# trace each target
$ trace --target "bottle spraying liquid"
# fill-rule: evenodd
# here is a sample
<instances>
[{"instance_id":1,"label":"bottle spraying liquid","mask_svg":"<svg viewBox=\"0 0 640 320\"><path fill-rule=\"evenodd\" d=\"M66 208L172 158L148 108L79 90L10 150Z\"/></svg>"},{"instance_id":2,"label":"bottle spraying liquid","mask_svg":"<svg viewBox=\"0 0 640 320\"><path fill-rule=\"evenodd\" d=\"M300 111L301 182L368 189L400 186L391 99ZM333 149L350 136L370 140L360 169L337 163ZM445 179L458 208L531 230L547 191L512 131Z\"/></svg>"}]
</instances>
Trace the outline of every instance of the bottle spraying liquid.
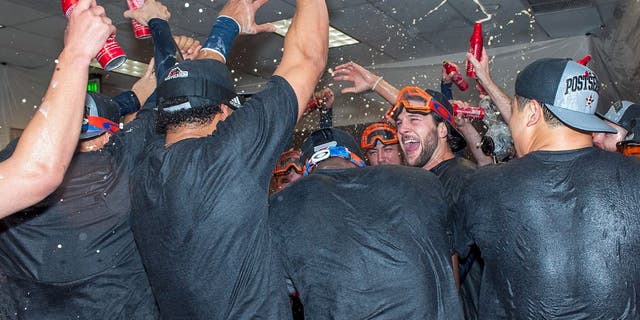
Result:
<instances>
[{"instance_id":1,"label":"bottle spraying liquid","mask_svg":"<svg viewBox=\"0 0 640 320\"><path fill-rule=\"evenodd\" d=\"M447 61L443 61L443 67L445 68L445 72L447 75L451 75L451 79L458 87L461 91L463 91L467 90L469 86L467 82L462 76L459 71L457 67Z\"/></svg>"},{"instance_id":2,"label":"bottle spraying liquid","mask_svg":"<svg viewBox=\"0 0 640 320\"><path fill-rule=\"evenodd\" d=\"M469 51L479 62L482 58L483 42L482 31L482 27L481 23L475 23L473 32L470 38L470 46ZM476 78L476 75L474 67L469 61L467 61L466 70L467 77Z\"/></svg>"},{"instance_id":3,"label":"bottle spraying liquid","mask_svg":"<svg viewBox=\"0 0 640 320\"><path fill-rule=\"evenodd\" d=\"M481 107L471 107L461 106L456 103L452 103L454 114L456 116L472 119L476 119L481 120L484 118L485 114L485 110Z\"/></svg>"}]
</instances>

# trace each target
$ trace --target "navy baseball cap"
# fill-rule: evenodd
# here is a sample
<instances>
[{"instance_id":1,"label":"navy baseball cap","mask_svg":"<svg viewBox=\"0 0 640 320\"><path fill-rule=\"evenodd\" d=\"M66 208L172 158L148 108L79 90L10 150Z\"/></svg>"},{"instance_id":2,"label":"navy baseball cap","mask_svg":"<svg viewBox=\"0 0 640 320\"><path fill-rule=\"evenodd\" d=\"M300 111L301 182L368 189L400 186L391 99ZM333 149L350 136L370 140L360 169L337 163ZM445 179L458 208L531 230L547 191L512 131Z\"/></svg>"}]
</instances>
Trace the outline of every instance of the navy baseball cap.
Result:
<instances>
[{"instance_id":1,"label":"navy baseball cap","mask_svg":"<svg viewBox=\"0 0 640 320\"><path fill-rule=\"evenodd\" d=\"M640 105L629 101L616 101L604 115L597 113L598 116L624 128L628 133L627 138L632 139L640 136Z\"/></svg>"},{"instance_id":2,"label":"navy baseball cap","mask_svg":"<svg viewBox=\"0 0 640 320\"><path fill-rule=\"evenodd\" d=\"M301 160L306 161L313 156L313 154L320 150L330 147L337 146L341 146L346 148L361 158L364 158L363 153L355 139L355 138L348 133L342 130L334 128L324 128L315 131L312 133L304 141L301 148Z\"/></svg>"},{"instance_id":3,"label":"navy baseball cap","mask_svg":"<svg viewBox=\"0 0 640 320\"><path fill-rule=\"evenodd\" d=\"M120 118L123 114L121 108L121 106L110 97L94 92L87 92L85 99L85 111L80 138L81 139L88 139L96 137L106 132L115 133L120 129Z\"/></svg>"},{"instance_id":4,"label":"navy baseball cap","mask_svg":"<svg viewBox=\"0 0 640 320\"><path fill-rule=\"evenodd\" d=\"M547 107L560 121L572 128L589 132L608 132L615 133L616 131L595 115L598 99L599 80L592 70L569 59L547 58L534 61L518 74L515 86L515 92L517 96L535 100Z\"/></svg>"},{"instance_id":5,"label":"navy baseball cap","mask_svg":"<svg viewBox=\"0 0 640 320\"><path fill-rule=\"evenodd\" d=\"M215 60L207 59L199 60L186 60L181 62L170 69L164 77L157 89L158 106L159 110L167 112L173 112L215 104L223 103L234 109L241 107L241 102L240 98L235 91L231 74L225 64Z\"/></svg>"}]
</instances>

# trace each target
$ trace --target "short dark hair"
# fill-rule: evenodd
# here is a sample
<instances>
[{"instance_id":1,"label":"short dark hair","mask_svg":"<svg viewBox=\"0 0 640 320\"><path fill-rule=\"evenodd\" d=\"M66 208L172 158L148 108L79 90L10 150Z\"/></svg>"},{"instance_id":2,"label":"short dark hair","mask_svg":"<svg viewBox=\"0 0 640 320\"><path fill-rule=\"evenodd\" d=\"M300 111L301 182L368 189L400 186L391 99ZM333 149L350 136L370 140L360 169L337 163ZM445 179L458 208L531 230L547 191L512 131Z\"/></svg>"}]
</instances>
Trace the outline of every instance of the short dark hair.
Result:
<instances>
[{"instance_id":1,"label":"short dark hair","mask_svg":"<svg viewBox=\"0 0 640 320\"><path fill-rule=\"evenodd\" d=\"M542 103L540 103L542 107L543 113L543 117L546 123L551 127L557 127L563 125L565 125ZM516 98L518 106L519 111L521 111L525 108L523 107L532 100L536 100L535 99L531 99L519 96L516 95Z\"/></svg>"},{"instance_id":2,"label":"short dark hair","mask_svg":"<svg viewBox=\"0 0 640 320\"><path fill-rule=\"evenodd\" d=\"M156 131L160 134L165 134L168 129L179 127L188 124L194 124L203 125L211 121L215 116L217 114L221 112L220 104L214 104L210 105L205 105L177 111L173 112L166 112L159 108L156 126ZM185 99L175 98L176 105L181 103ZM168 104L172 104L169 100Z\"/></svg>"},{"instance_id":3,"label":"short dark hair","mask_svg":"<svg viewBox=\"0 0 640 320\"><path fill-rule=\"evenodd\" d=\"M453 135L454 129L449 122L448 122L438 114L434 112L430 112L429 115L431 115L435 122L436 126L440 123L444 123L447 129L447 142L451 150L455 152L455 151L463 149L466 146L466 142L462 136L454 134Z\"/></svg>"}]
</instances>

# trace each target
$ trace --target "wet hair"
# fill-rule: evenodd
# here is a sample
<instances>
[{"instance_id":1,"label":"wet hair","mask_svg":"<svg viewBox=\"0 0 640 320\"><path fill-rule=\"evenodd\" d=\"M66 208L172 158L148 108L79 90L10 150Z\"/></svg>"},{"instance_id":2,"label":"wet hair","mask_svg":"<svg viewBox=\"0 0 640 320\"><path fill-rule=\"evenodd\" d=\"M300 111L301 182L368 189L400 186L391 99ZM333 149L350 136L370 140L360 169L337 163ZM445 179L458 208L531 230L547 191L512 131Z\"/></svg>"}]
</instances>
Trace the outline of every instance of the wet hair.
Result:
<instances>
[{"instance_id":1,"label":"wet hair","mask_svg":"<svg viewBox=\"0 0 640 320\"><path fill-rule=\"evenodd\" d=\"M216 104L214 105L205 105L177 111L173 112L168 112L164 111L160 108L158 112L158 116L156 124L156 131L160 134L165 134L167 130L189 124L203 125L209 123L221 110L220 104ZM168 101L165 105L176 105L185 101L184 98L176 98L172 101Z\"/></svg>"},{"instance_id":2,"label":"wet hair","mask_svg":"<svg viewBox=\"0 0 640 320\"><path fill-rule=\"evenodd\" d=\"M454 134L453 133L455 129L446 121L441 116L434 112L430 112L429 115L431 115L435 122L436 126L440 124L440 123L444 123L447 129L447 142L451 150L455 152L462 149L466 146L466 142L462 136Z\"/></svg>"},{"instance_id":3,"label":"wet hair","mask_svg":"<svg viewBox=\"0 0 640 320\"><path fill-rule=\"evenodd\" d=\"M543 117L546 123L551 127L556 127L564 125L544 104L541 104L543 113ZM519 111L523 110L525 105L534 99L531 99L519 96L516 96Z\"/></svg>"}]
</instances>

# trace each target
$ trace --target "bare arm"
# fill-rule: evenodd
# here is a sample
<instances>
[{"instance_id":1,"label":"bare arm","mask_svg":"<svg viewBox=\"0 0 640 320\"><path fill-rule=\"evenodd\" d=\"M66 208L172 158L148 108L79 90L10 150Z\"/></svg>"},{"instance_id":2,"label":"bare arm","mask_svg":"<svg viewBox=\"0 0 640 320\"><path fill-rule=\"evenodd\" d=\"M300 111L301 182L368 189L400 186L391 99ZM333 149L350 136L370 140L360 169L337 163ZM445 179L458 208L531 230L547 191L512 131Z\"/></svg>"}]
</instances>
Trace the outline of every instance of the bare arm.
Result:
<instances>
[{"instance_id":1,"label":"bare arm","mask_svg":"<svg viewBox=\"0 0 640 320\"><path fill-rule=\"evenodd\" d=\"M473 64L476 71L477 79L487 92L499 110L504 120L508 123L511 115L511 98L491 79L489 67L489 59L485 48L483 48L481 61L479 61L471 54L467 53L467 59Z\"/></svg>"},{"instance_id":2,"label":"bare arm","mask_svg":"<svg viewBox=\"0 0 640 320\"><path fill-rule=\"evenodd\" d=\"M282 61L274 73L286 79L295 91L298 101L298 120L301 117L326 65L328 54L328 30L329 26L327 6L324 0L297 0L295 13L291 25L285 38L284 51Z\"/></svg>"},{"instance_id":3,"label":"bare arm","mask_svg":"<svg viewBox=\"0 0 640 320\"><path fill-rule=\"evenodd\" d=\"M396 101L399 90L380 76L378 76L361 66L353 62L349 62L335 67L333 80L338 81L348 81L353 83L353 86L343 88L340 93L359 93L370 90L374 91L391 104L394 105Z\"/></svg>"},{"instance_id":4,"label":"bare arm","mask_svg":"<svg viewBox=\"0 0 640 320\"><path fill-rule=\"evenodd\" d=\"M104 9L96 5L95 0L80 0L71 14L65 37L65 47L60 55L48 89L39 108L26 127L12 156L0 164L0 217L4 217L38 202L55 190L62 181L65 172L74 153L79 137L84 108L89 63L103 45L108 36L115 31L110 19L105 16Z\"/></svg>"},{"instance_id":5,"label":"bare arm","mask_svg":"<svg viewBox=\"0 0 640 320\"><path fill-rule=\"evenodd\" d=\"M484 166L489 164L493 164L493 158L484 154L480 147L482 138L469 119L457 117L456 119L457 129L461 132L464 137L471 152L478 166Z\"/></svg>"}]
</instances>

